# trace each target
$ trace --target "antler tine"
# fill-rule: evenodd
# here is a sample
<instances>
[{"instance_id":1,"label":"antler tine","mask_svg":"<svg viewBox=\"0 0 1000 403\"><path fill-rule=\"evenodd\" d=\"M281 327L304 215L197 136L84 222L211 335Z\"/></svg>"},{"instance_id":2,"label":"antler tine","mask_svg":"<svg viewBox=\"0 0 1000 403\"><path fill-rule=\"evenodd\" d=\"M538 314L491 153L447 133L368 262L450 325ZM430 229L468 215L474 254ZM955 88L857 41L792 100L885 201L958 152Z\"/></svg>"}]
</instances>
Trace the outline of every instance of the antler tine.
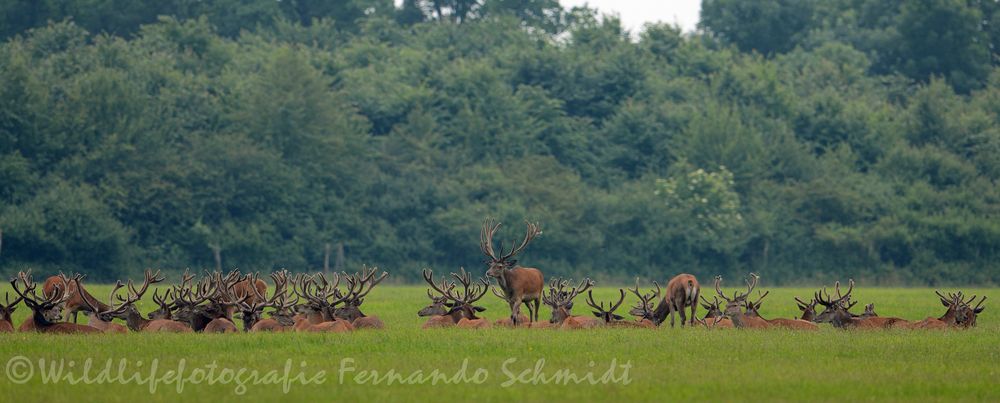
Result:
<instances>
[{"instance_id":1,"label":"antler tine","mask_svg":"<svg viewBox=\"0 0 1000 403\"><path fill-rule=\"evenodd\" d=\"M384 271L382 273L378 278L374 278L374 274L378 271L377 267L372 267L371 272L364 276L362 281L361 288L356 292L352 298L354 300L359 300L363 298L374 289L375 285L376 286L388 276L388 273Z\"/></svg>"},{"instance_id":2,"label":"antler tine","mask_svg":"<svg viewBox=\"0 0 1000 403\"><path fill-rule=\"evenodd\" d=\"M493 293L495 295L501 299L505 300L505 302L508 298L494 286L490 284L490 289ZM545 297L543 294L543 299L544 301ZM554 289L550 289L553 290L551 291L550 292L554 291Z\"/></svg>"},{"instance_id":3,"label":"antler tine","mask_svg":"<svg viewBox=\"0 0 1000 403\"><path fill-rule=\"evenodd\" d=\"M512 248L510 252L501 257L501 261L507 260L521 252L535 237L541 233L537 223L532 223L526 220L525 221L527 227L525 235L519 246L513 247L516 241L512 241L511 244Z\"/></svg>"},{"instance_id":4,"label":"antler tine","mask_svg":"<svg viewBox=\"0 0 1000 403\"><path fill-rule=\"evenodd\" d=\"M850 296L853 290L854 284L855 284L853 279L849 279L849 288L846 294L845 294L837 300L840 301L846 300L849 301ZM839 293L839 288L838 290L838 295Z\"/></svg>"},{"instance_id":5,"label":"antler tine","mask_svg":"<svg viewBox=\"0 0 1000 403\"><path fill-rule=\"evenodd\" d=\"M157 270L154 274L151 269L146 269L144 275L145 273L145 278L141 290L137 291L134 286L131 280L129 280L128 285L130 292L136 295L137 299L141 298L148 289L149 285L161 282L166 278L160 274L160 270Z\"/></svg>"},{"instance_id":6,"label":"antler tine","mask_svg":"<svg viewBox=\"0 0 1000 403\"><path fill-rule=\"evenodd\" d=\"M987 298L988 297L984 295L981 300L977 304L974 309L978 310L980 308Z\"/></svg>"},{"instance_id":7,"label":"antler tine","mask_svg":"<svg viewBox=\"0 0 1000 403\"><path fill-rule=\"evenodd\" d=\"M575 298L581 293L590 289L594 286L594 281L588 278L584 278L579 285L571 289L571 290L566 296L563 302L567 303L571 301Z\"/></svg>"},{"instance_id":8,"label":"antler tine","mask_svg":"<svg viewBox=\"0 0 1000 403\"><path fill-rule=\"evenodd\" d=\"M728 302L732 302L732 300L727 297L721 290L720 285L722 280L722 276L718 274L715 278L715 288L718 295Z\"/></svg>"},{"instance_id":9,"label":"antler tine","mask_svg":"<svg viewBox=\"0 0 1000 403\"><path fill-rule=\"evenodd\" d=\"M603 302L599 305L594 301L592 293L592 290L588 290L588 295L587 304L594 308L599 310L604 313Z\"/></svg>"},{"instance_id":10,"label":"antler tine","mask_svg":"<svg viewBox=\"0 0 1000 403\"><path fill-rule=\"evenodd\" d=\"M644 299L640 292L638 291L639 287L639 279L640 278L636 277L635 282L635 287L633 288L628 288L629 291L633 293L642 300L644 301Z\"/></svg>"},{"instance_id":11,"label":"antler tine","mask_svg":"<svg viewBox=\"0 0 1000 403\"><path fill-rule=\"evenodd\" d=\"M610 308L607 312L609 313L613 313L621 305L625 298L625 291L621 288L619 289L620 293L620 299L612 306Z\"/></svg>"},{"instance_id":12,"label":"antler tine","mask_svg":"<svg viewBox=\"0 0 1000 403\"><path fill-rule=\"evenodd\" d=\"M482 252L488 257L495 261L499 261L493 247L493 237L500 227L501 223L497 223L495 219L491 217L487 217L481 229L481 244L480 244Z\"/></svg>"},{"instance_id":13,"label":"antler tine","mask_svg":"<svg viewBox=\"0 0 1000 403\"><path fill-rule=\"evenodd\" d=\"M661 289L657 282L654 279L653 283L656 288L656 291L651 299L651 300L655 300L658 299L661 293Z\"/></svg>"},{"instance_id":14,"label":"antler tine","mask_svg":"<svg viewBox=\"0 0 1000 403\"><path fill-rule=\"evenodd\" d=\"M754 302L755 305L760 304L763 299L768 295L770 291L769 290L761 294L759 290L758 291L759 297L757 301Z\"/></svg>"}]
</instances>

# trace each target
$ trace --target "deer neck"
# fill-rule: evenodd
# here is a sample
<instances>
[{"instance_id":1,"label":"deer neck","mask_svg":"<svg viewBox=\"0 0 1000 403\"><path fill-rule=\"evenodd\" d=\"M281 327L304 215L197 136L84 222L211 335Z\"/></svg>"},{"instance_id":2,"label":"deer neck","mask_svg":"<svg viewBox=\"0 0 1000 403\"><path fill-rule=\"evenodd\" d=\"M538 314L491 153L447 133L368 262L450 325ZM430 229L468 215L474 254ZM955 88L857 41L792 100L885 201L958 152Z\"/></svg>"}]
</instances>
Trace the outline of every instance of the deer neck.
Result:
<instances>
[{"instance_id":1,"label":"deer neck","mask_svg":"<svg viewBox=\"0 0 1000 403\"><path fill-rule=\"evenodd\" d=\"M957 322L956 318L957 314L957 310L953 308L949 307L948 311L941 317L940 316L939 320L946 323L950 325L956 324Z\"/></svg>"},{"instance_id":2,"label":"deer neck","mask_svg":"<svg viewBox=\"0 0 1000 403\"><path fill-rule=\"evenodd\" d=\"M133 331L141 331L147 327L151 321L144 318L139 314L137 310L130 309L126 317L126 324L129 329Z\"/></svg>"}]
</instances>

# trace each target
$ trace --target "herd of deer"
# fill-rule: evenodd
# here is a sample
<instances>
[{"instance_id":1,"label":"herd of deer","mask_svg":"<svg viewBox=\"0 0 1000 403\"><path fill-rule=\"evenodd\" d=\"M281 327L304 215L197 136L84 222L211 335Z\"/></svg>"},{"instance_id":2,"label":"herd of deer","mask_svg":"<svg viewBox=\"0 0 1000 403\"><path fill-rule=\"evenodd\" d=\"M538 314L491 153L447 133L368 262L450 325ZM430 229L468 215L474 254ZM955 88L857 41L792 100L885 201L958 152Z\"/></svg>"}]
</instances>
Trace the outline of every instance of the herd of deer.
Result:
<instances>
[{"instance_id":1,"label":"herd of deer","mask_svg":"<svg viewBox=\"0 0 1000 403\"><path fill-rule=\"evenodd\" d=\"M759 293L755 302L749 299L760 278L751 272L745 292L736 291L731 298L721 291L721 275L715 278L716 297L711 301L700 295L700 286L694 275L680 274L670 280L663 291L655 280L649 292L641 292L639 282L627 290L639 299L629 312L636 320L628 320L615 313L625 300L627 289L620 289L616 302L595 302L590 278L570 288L570 281L556 278L547 288L540 270L519 266L514 258L541 232L536 224L528 223L525 237L505 252L502 243L498 254L493 247L493 238L501 225L488 218L481 229L480 246L488 265L485 277L476 279L464 269L436 282L430 269L422 271L432 303L419 311L418 316L429 317L423 328L451 327L482 328L497 326L573 329L620 327L655 328L679 314L681 326L698 324L710 328L784 328L816 331L818 323L830 323L837 328L906 328L910 329L965 328L976 326L976 316L984 310L985 295L974 307L976 296L966 299L962 293L943 295L936 291L947 311L943 316L914 322L876 315L871 303L860 316L849 311L857 304L850 299L855 284L851 279L847 293L841 294L839 281L835 286L836 299L824 290L817 291L809 303L795 297L803 316L793 319L764 319L758 314L763 300L770 292ZM160 307L143 317L135 306L151 285L164 281L166 277L147 269L142 286L117 281L105 304L87 292L81 283L83 275L67 276L61 274L47 278L39 296L31 272L20 272L10 282L17 298L12 302L5 294L5 304L0 304L0 332L14 332L11 314L21 301L33 312L17 330L50 333L195 332L223 333L239 331L233 319L239 314L244 331L348 332L360 328L384 328L379 317L365 315L360 309L365 297L389 275L374 268L364 268L355 274L333 273L331 281L324 273L291 275L284 270L270 274L275 288L268 299L268 284L255 273L244 274L236 270L224 275L220 272L208 273L199 279L185 271L180 284L155 290L151 299ZM477 315L486 309L474 304L490 292L509 304L511 316L492 323ZM593 316L572 316L573 299L586 292ZM546 323L538 320L541 303L551 307L552 316ZM76 324L79 311L88 313L88 325ZM699 300L708 313L702 318L695 317ZM529 308L527 317L519 312L522 303ZM822 313L816 314L816 305L826 307ZM124 320L126 326L114 323L114 319ZM265 308L270 318L262 319Z\"/></svg>"},{"instance_id":2,"label":"herd of deer","mask_svg":"<svg viewBox=\"0 0 1000 403\"><path fill-rule=\"evenodd\" d=\"M106 304L89 293L81 284L82 274L70 277L60 274L45 279L40 296L31 272L19 272L10 283L17 297L12 303L6 294L5 304L0 305L0 332L14 332L11 316L17 304L22 302L33 312L17 329L22 332L70 333L181 332L227 333L239 331L233 319L239 314L244 331L255 332L269 331L346 332L361 328L384 328L378 317L365 315L360 309L366 295L389 274L384 272L376 278L377 269L363 268L361 272L352 274L334 274L331 282L324 274L290 276L286 270L271 273L275 288L271 297L267 298L268 285L255 273L243 274L236 270L224 275L220 272L208 273L196 281L196 276L185 271L180 284L165 288L162 296L157 289L151 298L159 307L143 318L135 305L153 284L162 282L165 278L158 272L146 271L143 284L137 289L130 279L126 285L118 281L113 288ZM78 312L87 312L88 325L76 324ZM126 325L114 324L113 319L123 320ZM270 318L261 318L268 307ZM340 286L342 279L346 283L344 290ZM60 322L65 312L67 321ZM118 295L125 288L125 295Z\"/></svg>"}]
</instances>

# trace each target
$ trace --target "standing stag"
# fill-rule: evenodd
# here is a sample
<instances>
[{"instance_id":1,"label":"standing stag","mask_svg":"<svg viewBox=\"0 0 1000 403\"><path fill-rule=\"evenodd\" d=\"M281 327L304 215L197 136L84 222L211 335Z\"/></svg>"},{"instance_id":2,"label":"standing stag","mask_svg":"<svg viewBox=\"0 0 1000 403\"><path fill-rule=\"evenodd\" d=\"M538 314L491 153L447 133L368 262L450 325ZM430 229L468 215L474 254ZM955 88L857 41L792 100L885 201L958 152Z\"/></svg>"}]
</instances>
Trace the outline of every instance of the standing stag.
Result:
<instances>
[{"instance_id":1,"label":"standing stag","mask_svg":"<svg viewBox=\"0 0 1000 403\"><path fill-rule=\"evenodd\" d=\"M510 306L511 312L511 320L516 326L522 302L526 304L529 310L529 321L537 321L544 287L544 277L539 269L522 267L513 258L525 248L541 231L537 225L526 221L527 228L525 236L518 246L514 247L514 242L511 243L512 248L509 252L505 253L501 242L499 254L495 253L493 246L493 237L502 225L489 217L484 223L481 230L481 249L487 258L488 269L485 275L496 279L498 284Z\"/></svg>"},{"instance_id":2,"label":"standing stag","mask_svg":"<svg viewBox=\"0 0 1000 403\"><path fill-rule=\"evenodd\" d=\"M670 314L671 324L672 328L674 324L675 312L679 313L681 320L681 326L685 326L686 318L684 309L690 305L691 314L690 325L694 326L696 322L696 310L700 291L700 287L696 277L690 274L679 274L671 279L667 284L664 298L656 309L657 325L665 321L667 315Z\"/></svg>"}]
</instances>

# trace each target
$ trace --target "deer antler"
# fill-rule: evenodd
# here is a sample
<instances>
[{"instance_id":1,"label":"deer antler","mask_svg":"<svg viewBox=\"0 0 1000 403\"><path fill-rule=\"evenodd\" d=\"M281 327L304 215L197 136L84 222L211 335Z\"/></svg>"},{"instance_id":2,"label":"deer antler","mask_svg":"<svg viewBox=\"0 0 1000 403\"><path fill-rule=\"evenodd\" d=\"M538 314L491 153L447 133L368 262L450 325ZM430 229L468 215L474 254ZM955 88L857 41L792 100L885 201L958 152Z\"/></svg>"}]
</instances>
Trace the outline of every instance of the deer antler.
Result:
<instances>
[{"instance_id":1,"label":"deer antler","mask_svg":"<svg viewBox=\"0 0 1000 403\"><path fill-rule=\"evenodd\" d=\"M502 261L497 256L493 248L493 237L500 227L501 223L496 222L494 218L488 217L484 222L481 231L481 244L480 242L481 251L489 258L494 261Z\"/></svg>"},{"instance_id":2,"label":"deer antler","mask_svg":"<svg viewBox=\"0 0 1000 403\"><path fill-rule=\"evenodd\" d=\"M526 220L525 221L527 227L525 235L519 246L513 247L516 242L511 242L512 250L503 256L503 248L501 246L501 252L502 256L500 260L505 261L521 252L537 235L541 234L541 231L536 223L532 223Z\"/></svg>"}]
</instances>

